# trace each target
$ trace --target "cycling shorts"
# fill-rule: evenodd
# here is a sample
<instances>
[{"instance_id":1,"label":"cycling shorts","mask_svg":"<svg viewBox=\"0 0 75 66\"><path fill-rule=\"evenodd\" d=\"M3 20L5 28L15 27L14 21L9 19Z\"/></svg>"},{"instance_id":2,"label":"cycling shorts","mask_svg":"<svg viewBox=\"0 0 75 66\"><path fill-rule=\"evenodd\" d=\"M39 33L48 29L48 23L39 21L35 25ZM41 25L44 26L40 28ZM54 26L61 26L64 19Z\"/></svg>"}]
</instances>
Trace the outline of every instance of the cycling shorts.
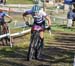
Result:
<instances>
[{"instance_id":1,"label":"cycling shorts","mask_svg":"<svg viewBox=\"0 0 75 66\"><path fill-rule=\"evenodd\" d=\"M40 31L44 31L45 29L45 21L41 22L43 23L37 24L35 21L32 27L31 31L33 31L35 25L37 25L41 27L43 29Z\"/></svg>"}]
</instances>

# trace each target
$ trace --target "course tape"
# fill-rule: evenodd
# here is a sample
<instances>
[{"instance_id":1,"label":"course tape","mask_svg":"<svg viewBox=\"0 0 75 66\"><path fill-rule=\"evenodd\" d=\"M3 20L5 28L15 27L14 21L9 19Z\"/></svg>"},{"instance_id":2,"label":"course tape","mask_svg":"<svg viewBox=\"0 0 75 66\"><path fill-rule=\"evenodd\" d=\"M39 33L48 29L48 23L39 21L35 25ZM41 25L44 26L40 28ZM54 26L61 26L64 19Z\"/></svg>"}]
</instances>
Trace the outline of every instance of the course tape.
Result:
<instances>
[{"instance_id":1,"label":"course tape","mask_svg":"<svg viewBox=\"0 0 75 66\"><path fill-rule=\"evenodd\" d=\"M30 32L32 30L30 29L20 32L15 33L11 34L9 33L1 35L0 34L0 38L3 38L7 36L19 36Z\"/></svg>"}]
</instances>

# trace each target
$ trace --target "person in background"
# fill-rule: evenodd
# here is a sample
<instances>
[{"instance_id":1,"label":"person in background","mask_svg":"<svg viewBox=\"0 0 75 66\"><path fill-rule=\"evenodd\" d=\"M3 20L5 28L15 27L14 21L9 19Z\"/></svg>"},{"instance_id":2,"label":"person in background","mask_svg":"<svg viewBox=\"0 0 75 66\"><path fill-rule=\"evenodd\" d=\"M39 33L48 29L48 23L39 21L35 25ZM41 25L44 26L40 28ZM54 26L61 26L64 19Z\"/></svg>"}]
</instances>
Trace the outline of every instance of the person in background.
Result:
<instances>
[{"instance_id":1,"label":"person in background","mask_svg":"<svg viewBox=\"0 0 75 66\"><path fill-rule=\"evenodd\" d=\"M75 20L75 2L73 5L72 13L73 11L72 17L73 15L73 21L72 19L73 23L72 26L74 26Z\"/></svg>"},{"instance_id":2,"label":"person in background","mask_svg":"<svg viewBox=\"0 0 75 66\"><path fill-rule=\"evenodd\" d=\"M12 20L12 17L10 16L5 12L4 11L1 7L0 10L0 26L2 26L2 34L5 34L9 32L8 26L6 21L5 23L5 17L9 18L9 22L8 20L9 24ZM4 38L10 40L10 38L6 37ZM4 43L3 40L2 43ZM3 37L2 40L4 39ZM13 40L12 41L13 43Z\"/></svg>"},{"instance_id":3,"label":"person in background","mask_svg":"<svg viewBox=\"0 0 75 66\"><path fill-rule=\"evenodd\" d=\"M74 26L75 18L75 4L73 4L73 9L71 6L67 15L68 21L68 27L70 27Z\"/></svg>"}]
</instances>

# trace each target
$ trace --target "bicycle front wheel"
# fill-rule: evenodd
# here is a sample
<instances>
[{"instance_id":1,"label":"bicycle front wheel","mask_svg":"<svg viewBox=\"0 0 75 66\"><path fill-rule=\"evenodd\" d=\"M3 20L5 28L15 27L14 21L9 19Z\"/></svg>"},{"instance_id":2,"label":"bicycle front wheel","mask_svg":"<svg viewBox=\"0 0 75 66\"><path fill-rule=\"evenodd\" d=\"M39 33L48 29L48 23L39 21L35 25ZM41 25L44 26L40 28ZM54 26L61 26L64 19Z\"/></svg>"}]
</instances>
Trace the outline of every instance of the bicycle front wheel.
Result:
<instances>
[{"instance_id":1,"label":"bicycle front wheel","mask_svg":"<svg viewBox=\"0 0 75 66\"><path fill-rule=\"evenodd\" d=\"M34 55L35 49L35 42L36 36L36 32L33 32L31 36L31 38L29 48L27 56L27 60L29 61L30 59L31 61Z\"/></svg>"}]
</instances>

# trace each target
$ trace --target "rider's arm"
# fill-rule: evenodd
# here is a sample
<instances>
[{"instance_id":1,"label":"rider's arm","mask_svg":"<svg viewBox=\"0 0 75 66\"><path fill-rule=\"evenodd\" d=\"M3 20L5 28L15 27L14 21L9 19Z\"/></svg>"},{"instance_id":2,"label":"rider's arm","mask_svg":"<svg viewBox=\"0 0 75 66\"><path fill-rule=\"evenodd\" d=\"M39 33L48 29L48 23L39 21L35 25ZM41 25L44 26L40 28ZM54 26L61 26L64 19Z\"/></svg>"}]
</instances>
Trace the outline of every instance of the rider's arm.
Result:
<instances>
[{"instance_id":1,"label":"rider's arm","mask_svg":"<svg viewBox=\"0 0 75 66\"><path fill-rule=\"evenodd\" d=\"M11 20L8 21L8 23L12 22L12 17L8 15L7 17Z\"/></svg>"},{"instance_id":2,"label":"rider's arm","mask_svg":"<svg viewBox=\"0 0 75 66\"><path fill-rule=\"evenodd\" d=\"M11 20L12 20L12 17L8 15L7 17Z\"/></svg>"},{"instance_id":3,"label":"rider's arm","mask_svg":"<svg viewBox=\"0 0 75 66\"><path fill-rule=\"evenodd\" d=\"M30 10L26 11L22 14L24 21L27 21L25 17L30 14L31 14L31 12L33 11Z\"/></svg>"},{"instance_id":4,"label":"rider's arm","mask_svg":"<svg viewBox=\"0 0 75 66\"><path fill-rule=\"evenodd\" d=\"M51 20L49 16L44 17L46 18L48 22L48 26L51 26Z\"/></svg>"},{"instance_id":5,"label":"rider's arm","mask_svg":"<svg viewBox=\"0 0 75 66\"><path fill-rule=\"evenodd\" d=\"M46 18L48 22L48 26L51 26L51 20L49 16L43 11L41 11L42 15Z\"/></svg>"},{"instance_id":6,"label":"rider's arm","mask_svg":"<svg viewBox=\"0 0 75 66\"><path fill-rule=\"evenodd\" d=\"M29 14L26 12L24 12L22 16L23 16L24 21L27 21L25 17Z\"/></svg>"},{"instance_id":7,"label":"rider's arm","mask_svg":"<svg viewBox=\"0 0 75 66\"><path fill-rule=\"evenodd\" d=\"M9 18L11 23L12 20L12 17L10 16L6 13L5 12L5 16Z\"/></svg>"},{"instance_id":8,"label":"rider's arm","mask_svg":"<svg viewBox=\"0 0 75 66\"><path fill-rule=\"evenodd\" d=\"M45 16L45 20L46 18L48 22L47 25L48 25L47 29L50 30L51 30L51 20L49 16L42 10L41 9L41 13L44 18Z\"/></svg>"}]
</instances>

